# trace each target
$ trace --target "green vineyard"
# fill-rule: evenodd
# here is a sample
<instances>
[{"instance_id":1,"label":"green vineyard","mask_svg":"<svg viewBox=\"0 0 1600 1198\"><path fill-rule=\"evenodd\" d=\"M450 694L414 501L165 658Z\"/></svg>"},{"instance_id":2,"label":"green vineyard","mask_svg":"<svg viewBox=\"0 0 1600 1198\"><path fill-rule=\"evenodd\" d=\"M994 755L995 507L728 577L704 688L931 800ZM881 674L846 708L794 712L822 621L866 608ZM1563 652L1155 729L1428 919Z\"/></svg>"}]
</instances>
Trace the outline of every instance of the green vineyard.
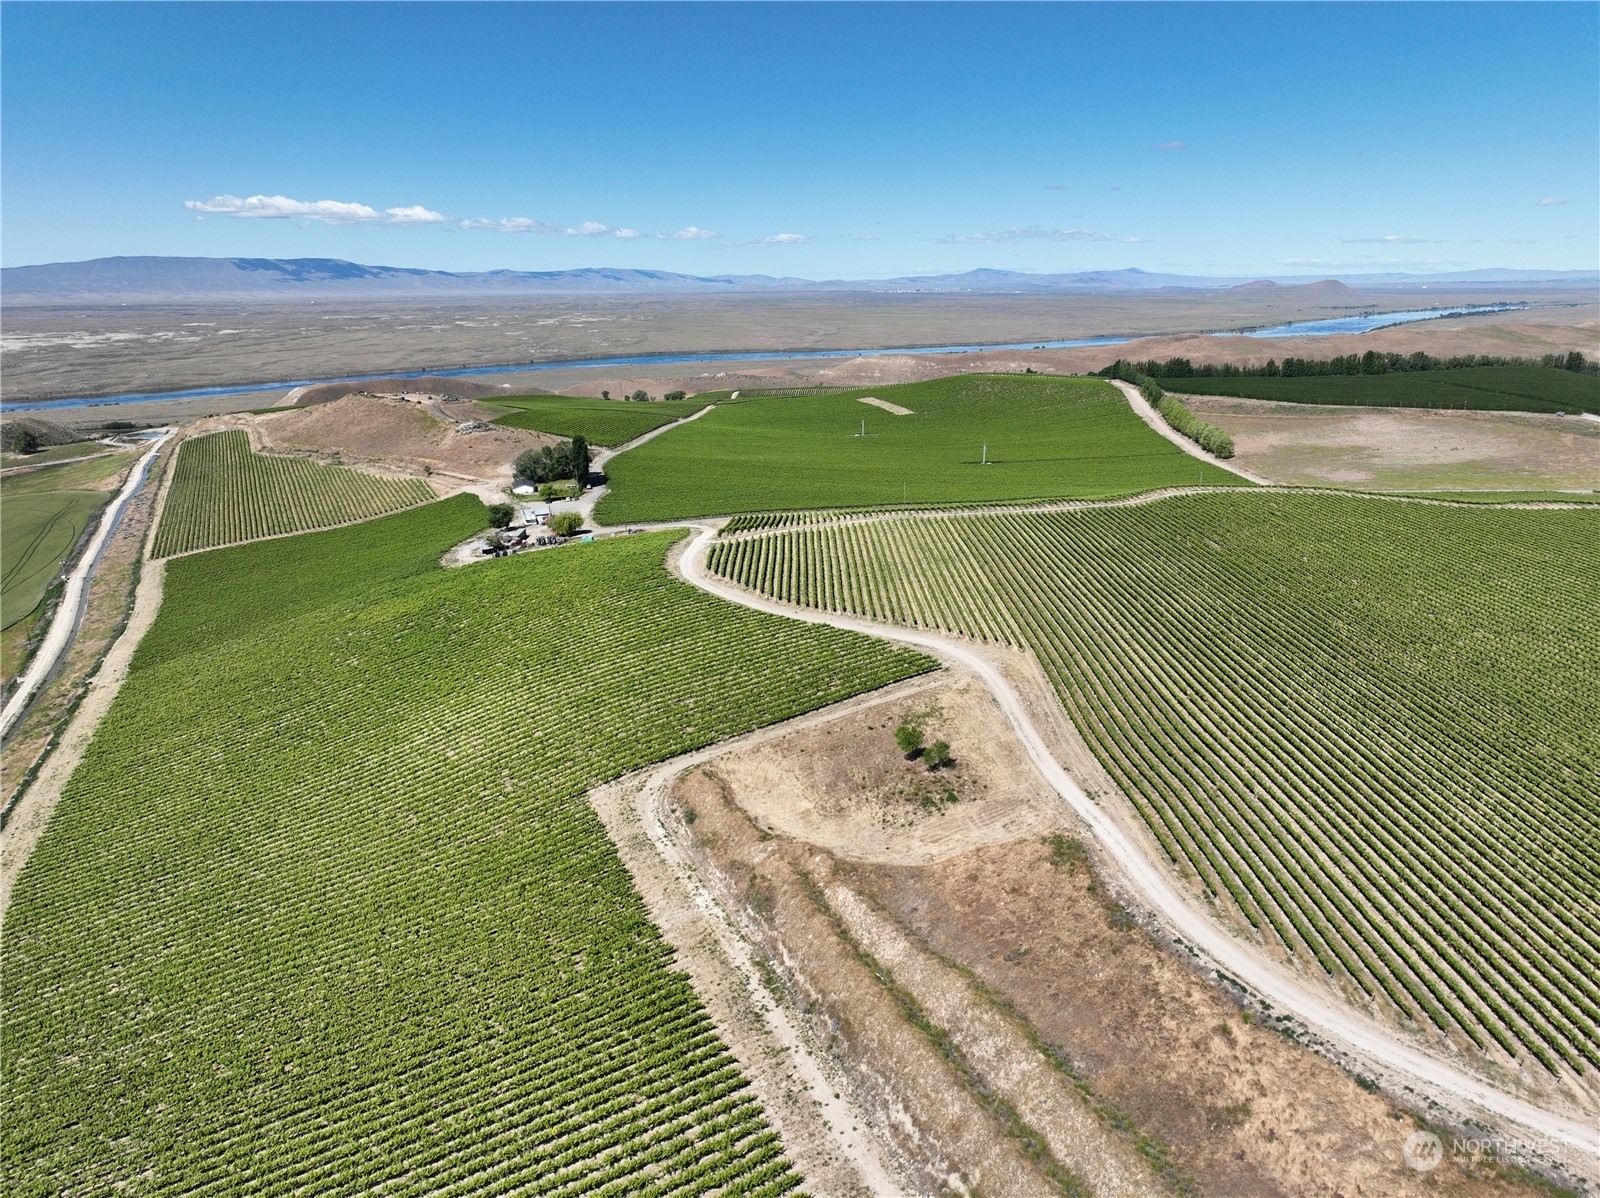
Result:
<instances>
[{"instance_id":1,"label":"green vineyard","mask_svg":"<svg viewBox=\"0 0 1600 1198\"><path fill-rule=\"evenodd\" d=\"M712 569L742 584L789 601L1023 646L1037 653L1071 716L1179 869L1287 952L1456 1043L1582 1072L1600 1065L1600 588L1600 513L1455 507L1367 499L1237 492L1196 495L1137 506L1056 513L858 520L736 535L713 547Z\"/></svg>"},{"instance_id":2,"label":"green vineyard","mask_svg":"<svg viewBox=\"0 0 1600 1198\"><path fill-rule=\"evenodd\" d=\"M368 519L431 501L435 492L421 479L376 477L356 470L303 459L253 453L244 430L229 430L184 441L180 449L173 478L152 551L159 558L255 539Z\"/></svg>"},{"instance_id":3,"label":"green vineyard","mask_svg":"<svg viewBox=\"0 0 1600 1198\"><path fill-rule=\"evenodd\" d=\"M665 424L692 414L705 405L694 401L642 402L537 395L497 398L489 402L496 407L511 407L517 410L494 420L501 426L567 437L582 436L593 445L612 446L624 443Z\"/></svg>"},{"instance_id":4,"label":"green vineyard","mask_svg":"<svg viewBox=\"0 0 1600 1198\"><path fill-rule=\"evenodd\" d=\"M621 539L441 571L439 553L484 525L483 505L463 496L362 525L188 556L170 563L162 611L14 891L5 936L3 1167L9 1193L553 1195L784 1194L800 1184L762 1110L650 918L584 792L619 773L930 668L925 658L838 630L805 627L718 601L675 580L661 567L672 533Z\"/></svg>"},{"instance_id":5,"label":"green vineyard","mask_svg":"<svg viewBox=\"0 0 1600 1198\"><path fill-rule=\"evenodd\" d=\"M962 505L1062 498L1107 498L1178 485L1249 486L1243 478L1191 456L1145 425L1114 386L1104 380L1035 375L973 375L805 397L738 399L607 462L610 489L595 508L601 522L621 523L809 509ZM859 401L874 398L908 409L904 416Z\"/></svg>"}]
</instances>

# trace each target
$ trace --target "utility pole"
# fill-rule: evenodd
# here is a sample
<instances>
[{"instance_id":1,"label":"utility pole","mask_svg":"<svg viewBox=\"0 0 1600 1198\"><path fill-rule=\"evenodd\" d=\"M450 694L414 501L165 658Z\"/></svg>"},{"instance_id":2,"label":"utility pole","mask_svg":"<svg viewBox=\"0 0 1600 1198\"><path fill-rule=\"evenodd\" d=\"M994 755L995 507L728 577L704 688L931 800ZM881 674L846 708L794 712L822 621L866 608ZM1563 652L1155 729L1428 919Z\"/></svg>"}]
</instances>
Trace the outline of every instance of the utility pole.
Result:
<instances>
[{"instance_id":1,"label":"utility pole","mask_svg":"<svg viewBox=\"0 0 1600 1198\"><path fill-rule=\"evenodd\" d=\"M986 465L988 464L987 459L987 446L985 442L983 446L982 456L982 460L981 464Z\"/></svg>"}]
</instances>

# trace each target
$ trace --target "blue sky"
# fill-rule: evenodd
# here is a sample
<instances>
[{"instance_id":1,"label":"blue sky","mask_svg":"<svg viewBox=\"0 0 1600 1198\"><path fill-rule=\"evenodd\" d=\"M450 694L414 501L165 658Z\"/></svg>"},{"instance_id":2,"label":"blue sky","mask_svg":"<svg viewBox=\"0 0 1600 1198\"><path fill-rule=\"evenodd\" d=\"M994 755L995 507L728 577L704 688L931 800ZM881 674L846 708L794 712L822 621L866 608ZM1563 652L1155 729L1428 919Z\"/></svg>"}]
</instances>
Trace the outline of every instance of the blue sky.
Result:
<instances>
[{"instance_id":1,"label":"blue sky","mask_svg":"<svg viewBox=\"0 0 1600 1198\"><path fill-rule=\"evenodd\" d=\"M1045 271L1124 267L1217 274L1427 273L1492 266L1594 269L1600 256L1600 6L1593 4L423 4L4 4L0 246L6 266L120 254L317 257L456 270L614 265L698 272L859 277L991 267Z\"/></svg>"}]
</instances>

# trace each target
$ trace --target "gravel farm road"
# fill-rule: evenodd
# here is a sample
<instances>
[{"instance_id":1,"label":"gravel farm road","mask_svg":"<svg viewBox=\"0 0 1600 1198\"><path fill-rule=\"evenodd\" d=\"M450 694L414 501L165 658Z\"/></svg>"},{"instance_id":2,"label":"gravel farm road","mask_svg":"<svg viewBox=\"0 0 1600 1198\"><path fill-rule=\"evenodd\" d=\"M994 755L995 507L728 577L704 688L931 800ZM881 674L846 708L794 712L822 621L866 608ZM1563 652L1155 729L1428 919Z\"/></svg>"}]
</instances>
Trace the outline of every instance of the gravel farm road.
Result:
<instances>
[{"instance_id":1,"label":"gravel farm road","mask_svg":"<svg viewBox=\"0 0 1600 1198\"><path fill-rule=\"evenodd\" d=\"M746 607L811 623L820 623L913 646L947 662L958 662L984 680L1035 766L1087 826L1108 858L1164 926L1256 995L1289 1012L1329 1042L1367 1063L1375 1073L1398 1079L1457 1115L1482 1120L1485 1114L1524 1131L1534 1143L1561 1149L1559 1156L1583 1167L1586 1174L1600 1177L1600 1124L1562 1116L1523 1100L1429 1052L1311 986L1252 946L1222 929L1173 885L1163 867L1151 860L1110 815L1089 798L1052 755L1018 693L996 665L973 646L933 634L780 603L709 574L705 563L718 529L698 523L698 534L677 561L682 579L711 594Z\"/></svg>"},{"instance_id":2,"label":"gravel farm road","mask_svg":"<svg viewBox=\"0 0 1600 1198\"><path fill-rule=\"evenodd\" d=\"M167 429L154 438L149 449L132 469L121 491L106 508L97 528L69 577L49 630L0 715L0 738L8 732L26 709L34 694L48 677L73 641L89 580L107 540L115 529L126 504L141 489L151 462L174 430Z\"/></svg>"}]
</instances>

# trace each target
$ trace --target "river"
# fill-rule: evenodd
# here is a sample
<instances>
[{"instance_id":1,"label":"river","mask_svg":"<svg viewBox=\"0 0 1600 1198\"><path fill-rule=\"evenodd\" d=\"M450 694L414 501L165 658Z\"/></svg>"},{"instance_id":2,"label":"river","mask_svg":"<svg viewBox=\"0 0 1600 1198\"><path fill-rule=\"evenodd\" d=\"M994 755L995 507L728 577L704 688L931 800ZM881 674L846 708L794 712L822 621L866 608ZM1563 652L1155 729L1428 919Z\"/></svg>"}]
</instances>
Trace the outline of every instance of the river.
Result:
<instances>
[{"instance_id":1,"label":"river","mask_svg":"<svg viewBox=\"0 0 1600 1198\"><path fill-rule=\"evenodd\" d=\"M666 353L477 366L452 369L400 371L354 376L288 380L172 391L6 403L4 411L60 409L227 396L329 383L356 383L379 378L461 377L485 374L534 373L562 369L782 360L851 358L904 354L956 354L1003 350L1053 349L1119 345L1160 334L1142 334L1140 338L1122 336L993 344L751 352ZM1362 333L1390 326L1465 314L1482 314L1518 310L1532 306L1525 303L1504 303L1376 313L1289 323L1265 328L1212 333L1272 339L1300 335L1336 335Z\"/></svg>"}]
</instances>

